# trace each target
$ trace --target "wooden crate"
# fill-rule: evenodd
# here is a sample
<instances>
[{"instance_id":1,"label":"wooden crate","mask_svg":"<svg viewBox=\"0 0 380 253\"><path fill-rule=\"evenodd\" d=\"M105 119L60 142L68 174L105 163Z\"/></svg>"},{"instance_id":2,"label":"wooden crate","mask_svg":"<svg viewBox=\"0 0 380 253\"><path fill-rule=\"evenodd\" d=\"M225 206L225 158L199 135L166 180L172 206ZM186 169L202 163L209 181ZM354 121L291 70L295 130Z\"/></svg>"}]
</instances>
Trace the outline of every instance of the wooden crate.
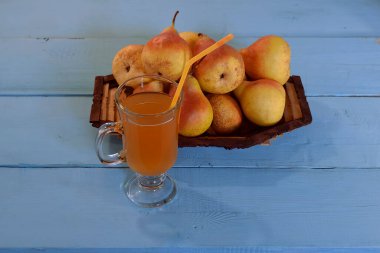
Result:
<instances>
[{"instance_id":1,"label":"wooden crate","mask_svg":"<svg viewBox=\"0 0 380 253\"><path fill-rule=\"evenodd\" d=\"M285 85L286 95L286 108L282 120L274 126L266 127L260 127L252 123L245 118L241 127L235 132L231 134L222 136L213 134L209 132L197 137L189 137L179 136L179 147L213 146L218 147L223 147L227 149L240 148L247 148L259 144L269 144L270 140L285 133L309 124L312 122L312 116L304 91L303 85L300 76L291 76ZM118 115L114 101L114 94L118 86L112 74L105 76L96 76L94 85L93 100L90 117L90 122L94 127L98 127L104 123L118 120Z\"/></svg>"}]
</instances>

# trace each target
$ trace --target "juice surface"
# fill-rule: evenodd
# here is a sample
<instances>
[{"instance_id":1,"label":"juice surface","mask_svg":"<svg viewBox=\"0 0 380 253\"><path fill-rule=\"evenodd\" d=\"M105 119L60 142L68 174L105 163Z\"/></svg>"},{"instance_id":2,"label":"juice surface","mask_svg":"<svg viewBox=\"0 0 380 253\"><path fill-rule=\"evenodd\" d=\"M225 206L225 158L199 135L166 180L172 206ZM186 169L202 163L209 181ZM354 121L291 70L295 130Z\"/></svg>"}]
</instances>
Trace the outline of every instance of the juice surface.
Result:
<instances>
[{"instance_id":1,"label":"juice surface","mask_svg":"<svg viewBox=\"0 0 380 253\"><path fill-rule=\"evenodd\" d=\"M172 167L175 162L177 156L178 136L177 121L178 113L173 113L165 114L160 116L150 115L165 112L169 107L171 99L167 94L161 93L140 93L129 96L125 101L124 106L130 111L147 116L141 117L128 115L122 118L125 136L123 140L127 155L127 163L133 170L142 175L149 176L154 176L162 174Z\"/></svg>"}]
</instances>

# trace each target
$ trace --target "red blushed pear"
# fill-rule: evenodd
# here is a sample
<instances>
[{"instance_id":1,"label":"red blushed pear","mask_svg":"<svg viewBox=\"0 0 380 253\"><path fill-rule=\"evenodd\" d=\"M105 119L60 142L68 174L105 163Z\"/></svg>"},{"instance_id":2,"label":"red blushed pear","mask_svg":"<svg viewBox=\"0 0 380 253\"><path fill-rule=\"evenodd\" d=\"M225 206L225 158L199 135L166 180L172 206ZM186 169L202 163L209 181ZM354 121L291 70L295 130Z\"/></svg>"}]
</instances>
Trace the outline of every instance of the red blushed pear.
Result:
<instances>
[{"instance_id":1,"label":"red blushed pear","mask_svg":"<svg viewBox=\"0 0 380 253\"><path fill-rule=\"evenodd\" d=\"M206 56L197 63L194 67L194 75L197 79L203 91L215 94L225 94L235 89L244 80L245 74L244 62L242 57L238 51L228 45L224 45L222 46ZM206 48L215 43L215 41L206 36L197 40L193 48L193 53L194 55L202 51Z\"/></svg>"},{"instance_id":2,"label":"red blushed pear","mask_svg":"<svg viewBox=\"0 0 380 253\"><path fill-rule=\"evenodd\" d=\"M209 47L215 43L215 40L204 34L199 34L199 35L195 41L194 39L194 41L191 48L192 48L192 53L194 56Z\"/></svg>"},{"instance_id":3,"label":"red blushed pear","mask_svg":"<svg viewBox=\"0 0 380 253\"><path fill-rule=\"evenodd\" d=\"M254 80L261 79L271 79L276 81L283 85L289 79L290 73L290 67L291 51L289 46L287 42L282 38L278 36L273 35L270 35L262 37L248 47L241 49L240 53L243 57L245 66L245 70L247 74L250 78Z\"/></svg>"},{"instance_id":4,"label":"red blushed pear","mask_svg":"<svg viewBox=\"0 0 380 253\"><path fill-rule=\"evenodd\" d=\"M160 34L155 36L148 41L144 47L141 57L145 72L149 74L155 74L163 76L172 80L177 80L180 78L186 62L190 59L192 55L190 47L186 41L180 37L174 27L175 19L178 13L178 10L173 18L171 26L163 30Z\"/></svg>"},{"instance_id":5,"label":"red blushed pear","mask_svg":"<svg viewBox=\"0 0 380 253\"><path fill-rule=\"evenodd\" d=\"M184 135L182 136L192 137L200 135L206 131L210 126L213 120L213 110L209 101L203 93L196 78L190 75L189 74L183 87L183 99L181 107L180 117L179 124L179 134Z\"/></svg>"}]
</instances>

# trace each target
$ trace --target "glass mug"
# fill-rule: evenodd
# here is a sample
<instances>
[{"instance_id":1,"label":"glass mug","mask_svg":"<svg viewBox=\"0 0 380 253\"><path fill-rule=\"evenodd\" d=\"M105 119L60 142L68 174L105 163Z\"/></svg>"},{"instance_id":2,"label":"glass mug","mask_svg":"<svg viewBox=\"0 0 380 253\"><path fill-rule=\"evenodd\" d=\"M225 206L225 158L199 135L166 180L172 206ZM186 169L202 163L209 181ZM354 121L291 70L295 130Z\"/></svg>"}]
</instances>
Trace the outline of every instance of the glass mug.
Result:
<instances>
[{"instance_id":1,"label":"glass mug","mask_svg":"<svg viewBox=\"0 0 380 253\"><path fill-rule=\"evenodd\" d=\"M161 76L149 75L143 75L128 80L117 89L115 96L115 100L121 121L115 123L113 122L103 124L100 128L96 140L96 149L98 157L102 163L112 165L127 162L129 166L137 175L124 184L124 191L128 198L138 205L145 207L157 207L163 205L173 199L176 193L176 186L174 180L165 173L174 165L177 157L178 143L178 130L180 107L182 100L182 93L177 103L171 110L169 107L173 96L177 86L177 83ZM102 146L105 135L116 133L122 134L123 144L123 149L119 153L113 154L104 154Z\"/></svg>"}]
</instances>

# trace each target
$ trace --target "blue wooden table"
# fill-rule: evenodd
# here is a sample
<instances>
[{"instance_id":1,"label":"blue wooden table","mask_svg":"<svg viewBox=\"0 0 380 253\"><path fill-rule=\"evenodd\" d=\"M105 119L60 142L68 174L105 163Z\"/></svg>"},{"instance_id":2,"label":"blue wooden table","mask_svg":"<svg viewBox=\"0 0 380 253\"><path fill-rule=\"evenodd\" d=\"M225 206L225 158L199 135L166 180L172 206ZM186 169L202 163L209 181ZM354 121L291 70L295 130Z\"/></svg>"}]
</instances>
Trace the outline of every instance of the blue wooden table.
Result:
<instances>
[{"instance_id":1,"label":"blue wooden table","mask_svg":"<svg viewBox=\"0 0 380 253\"><path fill-rule=\"evenodd\" d=\"M380 251L380 3L376 0L348 1L255 0L216 1L144 1L77 1L19 0L0 2L0 252L375 252ZM257 146L242 150L226 150L219 148L180 148L177 164L169 173L178 181L179 192L174 202L160 209L141 209L128 202L120 186L133 173L126 167L107 168L99 163L94 151L94 141L97 131L88 124L94 76L110 74L112 58L119 48L129 43L143 43L169 25L173 12L178 9L181 13L177 19L177 30L201 31L219 39L231 31L236 37L231 44L238 48L245 47L262 35L275 34L285 37L292 47L292 74L301 75L313 116L313 123L276 139L270 146ZM110 142L110 149L118 148L116 142Z\"/></svg>"}]
</instances>

